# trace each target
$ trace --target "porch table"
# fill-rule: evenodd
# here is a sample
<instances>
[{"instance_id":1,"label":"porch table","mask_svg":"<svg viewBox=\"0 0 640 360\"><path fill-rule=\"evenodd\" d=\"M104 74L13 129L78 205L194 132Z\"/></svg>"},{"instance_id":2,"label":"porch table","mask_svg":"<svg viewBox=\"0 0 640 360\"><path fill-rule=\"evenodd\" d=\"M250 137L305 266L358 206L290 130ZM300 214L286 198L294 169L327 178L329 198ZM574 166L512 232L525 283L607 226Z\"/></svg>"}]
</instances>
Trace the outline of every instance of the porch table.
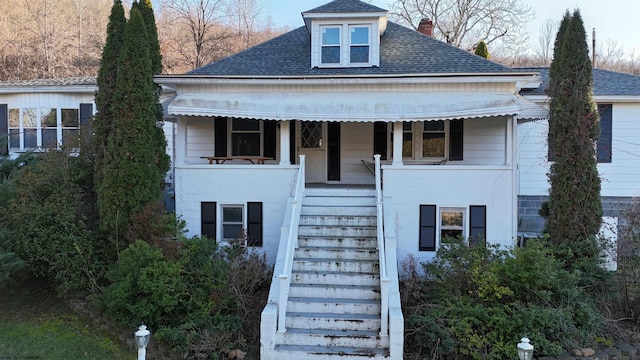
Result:
<instances>
[{"instance_id":1,"label":"porch table","mask_svg":"<svg viewBox=\"0 0 640 360\"><path fill-rule=\"evenodd\" d=\"M201 156L200 158L208 160L209 164L213 164L213 162L214 160L216 164L223 164L228 160L232 160L234 159L229 157L209 156Z\"/></svg>"},{"instance_id":2,"label":"porch table","mask_svg":"<svg viewBox=\"0 0 640 360\"><path fill-rule=\"evenodd\" d=\"M273 160L273 158L269 157L246 157L242 159L248 161L252 164L264 164L266 160Z\"/></svg>"}]
</instances>

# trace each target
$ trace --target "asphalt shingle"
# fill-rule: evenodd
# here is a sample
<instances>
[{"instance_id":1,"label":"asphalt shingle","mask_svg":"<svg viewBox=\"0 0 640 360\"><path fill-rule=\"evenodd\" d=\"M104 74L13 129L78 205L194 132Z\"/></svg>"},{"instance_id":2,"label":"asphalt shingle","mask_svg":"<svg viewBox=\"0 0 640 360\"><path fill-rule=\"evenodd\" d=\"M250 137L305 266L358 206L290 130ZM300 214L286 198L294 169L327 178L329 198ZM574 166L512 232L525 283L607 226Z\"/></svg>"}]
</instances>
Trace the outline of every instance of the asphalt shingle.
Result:
<instances>
[{"instance_id":1,"label":"asphalt shingle","mask_svg":"<svg viewBox=\"0 0 640 360\"><path fill-rule=\"evenodd\" d=\"M627 95L632 96L636 96L640 95L640 76L599 69L593 69L593 87L594 95L599 96ZM549 75L549 68L519 68L519 70L528 71L539 71L542 82L538 88L530 90L523 91L522 94L527 95L544 95L548 85Z\"/></svg>"},{"instance_id":2,"label":"asphalt shingle","mask_svg":"<svg viewBox=\"0 0 640 360\"><path fill-rule=\"evenodd\" d=\"M387 10L378 7L358 0L333 0L333 1L310 10L303 12L306 13L355 13L378 12L386 12Z\"/></svg>"},{"instance_id":3,"label":"asphalt shingle","mask_svg":"<svg viewBox=\"0 0 640 360\"><path fill-rule=\"evenodd\" d=\"M310 35L305 26L300 27L280 36L236 54L209 64L187 73L191 75L254 76L327 76L350 75L400 75L454 73L501 73L516 72L517 70L506 67L392 22L389 22L380 44L380 67L318 68L311 68L311 46Z\"/></svg>"}]
</instances>

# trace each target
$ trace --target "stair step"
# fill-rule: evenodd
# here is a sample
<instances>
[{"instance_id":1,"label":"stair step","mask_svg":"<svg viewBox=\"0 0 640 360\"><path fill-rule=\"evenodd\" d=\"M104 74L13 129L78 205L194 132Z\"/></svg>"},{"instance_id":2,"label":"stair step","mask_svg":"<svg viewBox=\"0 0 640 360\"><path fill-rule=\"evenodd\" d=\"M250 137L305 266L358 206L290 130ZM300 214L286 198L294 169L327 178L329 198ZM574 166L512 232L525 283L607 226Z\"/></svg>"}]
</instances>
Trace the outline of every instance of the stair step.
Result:
<instances>
[{"instance_id":1,"label":"stair step","mask_svg":"<svg viewBox=\"0 0 640 360\"><path fill-rule=\"evenodd\" d=\"M311 329L329 329L352 330L359 330L379 332L381 324L381 319L379 314L346 314L324 313L286 313L286 328Z\"/></svg>"},{"instance_id":2,"label":"stair step","mask_svg":"<svg viewBox=\"0 0 640 360\"><path fill-rule=\"evenodd\" d=\"M377 248L377 237L334 237L326 236L320 237L298 236L298 243L299 247L339 247L368 249Z\"/></svg>"},{"instance_id":3,"label":"stair step","mask_svg":"<svg viewBox=\"0 0 640 360\"><path fill-rule=\"evenodd\" d=\"M292 273L291 283L306 284L340 284L338 285L351 284L366 285L375 286L380 284L380 280L379 273L338 272L324 272L312 271L294 270Z\"/></svg>"},{"instance_id":4,"label":"stair step","mask_svg":"<svg viewBox=\"0 0 640 360\"><path fill-rule=\"evenodd\" d=\"M305 196L302 201L303 206L323 206L340 207L371 206L376 207L376 201L375 197L338 197L316 196Z\"/></svg>"},{"instance_id":5,"label":"stair step","mask_svg":"<svg viewBox=\"0 0 640 360\"><path fill-rule=\"evenodd\" d=\"M380 301L376 300L339 298L322 298L300 297L289 297L286 312L323 312L343 314L364 314L379 315L381 307Z\"/></svg>"},{"instance_id":6,"label":"stair step","mask_svg":"<svg viewBox=\"0 0 640 360\"><path fill-rule=\"evenodd\" d=\"M323 258L294 258L293 265L293 271L300 271L329 272L341 273L345 272L354 273L379 274L379 264L378 260L369 260L347 259Z\"/></svg>"},{"instance_id":7,"label":"stair step","mask_svg":"<svg viewBox=\"0 0 640 360\"><path fill-rule=\"evenodd\" d=\"M358 347L321 346L297 345L276 345L275 350L282 355L281 359L328 360L346 360L365 359L370 360L389 359L389 348L377 349Z\"/></svg>"},{"instance_id":8,"label":"stair step","mask_svg":"<svg viewBox=\"0 0 640 360\"><path fill-rule=\"evenodd\" d=\"M340 298L363 299L371 299L380 300L380 289L379 285L339 284L334 284L330 285L324 284L313 284L291 283L289 291L289 296L294 297L303 297L305 296L323 298Z\"/></svg>"},{"instance_id":9,"label":"stair step","mask_svg":"<svg viewBox=\"0 0 640 360\"><path fill-rule=\"evenodd\" d=\"M306 216L342 216L340 215L349 216L376 216L377 212L377 209L375 205L346 207L347 206L340 206L316 205L304 204L301 208L301 215Z\"/></svg>"},{"instance_id":10,"label":"stair step","mask_svg":"<svg viewBox=\"0 0 640 360\"><path fill-rule=\"evenodd\" d=\"M295 250L294 259L302 258L339 259L368 260L378 260L379 258L377 248L366 248L344 247L320 246L299 246L299 248Z\"/></svg>"},{"instance_id":11,"label":"stair step","mask_svg":"<svg viewBox=\"0 0 640 360\"><path fill-rule=\"evenodd\" d=\"M374 331L352 330L309 329L288 328L283 335L282 345L300 345L323 346L355 347L362 348L375 348L388 347L388 338L381 338L378 333Z\"/></svg>"},{"instance_id":12,"label":"stair step","mask_svg":"<svg viewBox=\"0 0 640 360\"><path fill-rule=\"evenodd\" d=\"M301 225L298 229L299 236L334 236L336 237L340 236L349 237L376 237L377 232L375 227L349 226L332 226L330 227L310 225Z\"/></svg>"},{"instance_id":13,"label":"stair step","mask_svg":"<svg viewBox=\"0 0 640 360\"><path fill-rule=\"evenodd\" d=\"M300 225L332 226L351 226L376 227L377 223L377 218L374 216L341 215L302 215L300 219Z\"/></svg>"}]
</instances>

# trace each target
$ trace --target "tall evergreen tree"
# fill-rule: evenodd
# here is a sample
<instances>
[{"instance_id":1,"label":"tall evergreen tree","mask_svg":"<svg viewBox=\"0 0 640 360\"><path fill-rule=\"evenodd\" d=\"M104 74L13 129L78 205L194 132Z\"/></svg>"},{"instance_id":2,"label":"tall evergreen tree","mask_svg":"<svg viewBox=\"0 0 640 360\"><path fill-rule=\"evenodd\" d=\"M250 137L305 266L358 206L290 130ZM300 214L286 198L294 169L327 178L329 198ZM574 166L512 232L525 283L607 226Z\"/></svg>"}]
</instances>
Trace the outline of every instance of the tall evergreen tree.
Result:
<instances>
[{"instance_id":1,"label":"tall evergreen tree","mask_svg":"<svg viewBox=\"0 0 640 360\"><path fill-rule=\"evenodd\" d=\"M97 109L97 113L93 120L92 125L93 135L92 139L94 152L94 178L95 188L99 189L103 178L103 174L102 170L106 153L108 139L113 127L113 114L111 107L116 86L118 59L121 49L124 43L126 21L124 9L120 0L115 0L112 7L108 25L106 42L103 50L100 67L97 78L98 91L96 92L95 101Z\"/></svg>"},{"instance_id":2,"label":"tall evergreen tree","mask_svg":"<svg viewBox=\"0 0 640 360\"><path fill-rule=\"evenodd\" d=\"M573 256L582 258L599 256L594 239L600 228L602 215L600 196L601 181L597 169L597 160L595 146L599 133L599 118L592 91L593 76L583 22L579 11L575 11L572 15L566 14L558 32L554 48L554 58L550 69L549 94L551 101L549 125L549 144L554 160L549 173L550 186L550 195L546 210L546 229L554 243L565 246Z\"/></svg>"},{"instance_id":3,"label":"tall evergreen tree","mask_svg":"<svg viewBox=\"0 0 640 360\"><path fill-rule=\"evenodd\" d=\"M477 55L485 58L489 60L490 56L487 45L486 44L484 41L480 41L476 47L475 52L473 52Z\"/></svg>"},{"instance_id":4,"label":"tall evergreen tree","mask_svg":"<svg viewBox=\"0 0 640 360\"><path fill-rule=\"evenodd\" d=\"M166 171L161 166L161 159L165 156L165 149L158 147L155 136L157 117L157 96L152 76L151 62L145 24L140 11L132 8L125 32L125 40L118 61L118 74L112 106L114 126L108 140L104 169L104 180L99 190L98 200L102 229L120 237L126 232L130 216L141 210L147 204L161 200L161 184Z\"/></svg>"},{"instance_id":5,"label":"tall evergreen tree","mask_svg":"<svg viewBox=\"0 0 640 360\"><path fill-rule=\"evenodd\" d=\"M150 54L152 65L152 72L154 75L161 74L163 69L162 66L162 58L154 12L152 7L151 0L141 0L138 2L134 2L133 7L138 9L141 13L144 21L147 32Z\"/></svg>"}]
</instances>

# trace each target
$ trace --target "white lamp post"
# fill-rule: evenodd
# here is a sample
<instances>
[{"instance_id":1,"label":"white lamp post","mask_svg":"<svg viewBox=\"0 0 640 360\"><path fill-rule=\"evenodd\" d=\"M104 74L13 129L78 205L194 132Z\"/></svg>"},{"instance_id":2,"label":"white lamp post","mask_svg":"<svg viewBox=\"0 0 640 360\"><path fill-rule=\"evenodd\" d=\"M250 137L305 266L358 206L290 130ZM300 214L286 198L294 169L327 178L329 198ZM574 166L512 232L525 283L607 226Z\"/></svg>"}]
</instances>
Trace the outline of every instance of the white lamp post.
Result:
<instances>
[{"instance_id":1,"label":"white lamp post","mask_svg":"<svg viewBox=\"0 0 640 360\"><path fill-rule=\"evenodd\" d=\"M532 360L533 358L533 352L534 346L530 344L530 340L529 339L525 337L526 338L522 338L520 343L518 343L517 347L518 355L520 360Z\"/></svg>"},{"instance_id":2,"label":"white lamp post","mask_svg":"<svg viewBox=\"0 0 640 360\"><path fill-rule=\"evenodd\" d=\"M134 333L135 341L136 346L138 350L138 360L145 360L146 354L146 347L149 341L151 333L144 324L139 326L138 330Z\"/></svg>"}]
</instances>

